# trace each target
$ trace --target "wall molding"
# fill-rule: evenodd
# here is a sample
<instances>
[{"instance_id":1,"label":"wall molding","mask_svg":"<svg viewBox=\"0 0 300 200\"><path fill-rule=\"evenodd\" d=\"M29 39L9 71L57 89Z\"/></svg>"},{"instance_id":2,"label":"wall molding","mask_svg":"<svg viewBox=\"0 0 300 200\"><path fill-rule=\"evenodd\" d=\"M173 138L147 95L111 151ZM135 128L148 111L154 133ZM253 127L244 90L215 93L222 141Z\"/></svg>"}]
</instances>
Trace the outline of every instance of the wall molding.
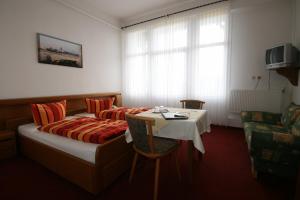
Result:
<instances>
[{"instance_id":1,"label":"wall molding","mask_svg":"<svg viewBox=\"0 0 300 200\"><path fill-rule=\"evenodd\" d=\"M121 20L121 27L126 26L130 24L137 23L135 22L147 20L151 18L156 18L154 17L164 15L170 12L176 12L181 10L186 9L193 7L202 5L214 2L216 0L185 0L187 1L173 3L157 9L147 11L140 14L135 15L122 19Z\"/></svg>"},{"instance_id":2,"label":"wall molding","mask_svg":"<svg viewBox=\"0 0 300 200\"><path fill-rule=\"evenodd\" d=\"M121 28L101 18L97 17L82 9L77 7L78 6L71 5L71 4L66 2L62 0L53 0L56 2L79 13L88 17L96 21L106 25L113 29L121 31Z\"/></svg>"}]
</instances>

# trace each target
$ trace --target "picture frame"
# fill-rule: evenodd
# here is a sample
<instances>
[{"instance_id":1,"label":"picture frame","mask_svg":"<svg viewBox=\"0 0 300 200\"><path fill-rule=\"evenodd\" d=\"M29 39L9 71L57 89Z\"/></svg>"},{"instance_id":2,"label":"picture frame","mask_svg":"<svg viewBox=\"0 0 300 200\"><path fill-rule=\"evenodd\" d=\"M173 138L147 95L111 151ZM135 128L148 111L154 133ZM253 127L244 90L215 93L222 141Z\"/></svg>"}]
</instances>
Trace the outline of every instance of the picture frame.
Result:
<instances>
[{"instance_id":1,"label":"picture frame","mask_svg":"<svg viewBox=\"0 0 300 200\"><path fill-rule=\"evenodd\" d=\"M72 67L79 68L83 68L82 51L82 45L80 44L69 41L40 33L37 33L37 37L38 57L38 63L57 65Z\"/></svg>"}]
</instances>

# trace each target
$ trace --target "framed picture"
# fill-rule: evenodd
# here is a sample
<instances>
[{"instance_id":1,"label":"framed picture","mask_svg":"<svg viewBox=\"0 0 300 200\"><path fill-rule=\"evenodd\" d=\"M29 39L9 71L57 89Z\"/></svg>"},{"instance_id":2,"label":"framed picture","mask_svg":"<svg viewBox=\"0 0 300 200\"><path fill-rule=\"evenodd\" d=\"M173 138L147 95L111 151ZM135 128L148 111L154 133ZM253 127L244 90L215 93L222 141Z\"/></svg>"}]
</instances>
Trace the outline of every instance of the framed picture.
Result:
<instances>
[{"instance_id":1,"label":"framed picture","mask_svg":"<svg viewBox=\"0 0 300 200\"><path fill-rule=\"evenodd\" d=\"M57 38L47 35L39 33L37 33L38 55L38 62L41 63L66 66L72 67L81 68L83 67L82 62L82 46L83 45L72 42Z\"/></svg>"}]
</instances>

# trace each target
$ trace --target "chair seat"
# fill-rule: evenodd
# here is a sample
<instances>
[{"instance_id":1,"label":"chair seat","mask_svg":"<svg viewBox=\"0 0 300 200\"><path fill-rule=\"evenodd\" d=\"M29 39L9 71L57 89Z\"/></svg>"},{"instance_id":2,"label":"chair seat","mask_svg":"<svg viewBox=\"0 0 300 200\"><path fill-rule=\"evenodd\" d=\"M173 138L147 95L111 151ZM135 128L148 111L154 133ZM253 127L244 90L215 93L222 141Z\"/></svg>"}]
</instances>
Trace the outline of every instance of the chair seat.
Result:
<instances>
[{"instance_id":1,"label":"chair seat","mask_svg":"<svg viewBox=\"0 0 300 200\"><path fill-rule=\"evenodd\" d=\"M154 142L155 152L160 153L158 154L163 154L169 152L171 150L172 150L178 146L178 141L173 139L158 137L154 136L153 138Z\"/></svg>"},{"instance_id":2,"label":"chair seat","mask_svg":"<svg viewBox=\"0 0 300 200\"><path fill-rule=\"evenodd\" d=\"M155 154L158 154L163 155L168 153L174 149L178 146L178 141L173 139L165 138L154 136L153 137L154 150ZM144 153L150 153L150 149L149 149L148 145L139 145L139 147L138 149Z\"/></svg>"}]
</instances>

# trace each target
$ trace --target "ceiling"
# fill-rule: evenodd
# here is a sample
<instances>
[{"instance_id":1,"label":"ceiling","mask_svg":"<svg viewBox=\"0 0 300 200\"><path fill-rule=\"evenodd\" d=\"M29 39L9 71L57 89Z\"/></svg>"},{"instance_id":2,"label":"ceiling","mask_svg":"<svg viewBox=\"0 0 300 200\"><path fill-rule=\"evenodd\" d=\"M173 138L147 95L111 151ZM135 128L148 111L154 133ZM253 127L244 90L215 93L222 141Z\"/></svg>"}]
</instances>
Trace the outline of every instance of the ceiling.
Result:
<instances>
[{"instance_id":1,"label":"ceiling","mask_svg":"<svg viewBox=\"0 0 300 200\"><path fill-rule=\"evenodd\" d=\"M211 3L219 0L54 0L83 13L91 17L101 21L109 24L116 28L141 21L151 18L163 15L163 14L170 13L204 4ZM248 4L251 5L261 4L265 2L278 1L287 1L285 0L230 0L232 3L232 8L246 7Z\"/></svg>"},{"instance_id":2,"label":"ceiling","mask_svg":"<svg viewBox=\"0 0 300 200\"><path fill-rule=\"evenodd\" d=\"M56 0L85 11L86 12L96 17L104 19L109 21L109 22L121 20L133 17L133 16L142 15L143 13L163 8L171 6L175 4L179 4L194 1L200 1L198 0Z\"/></svg>"}]
</instances>

